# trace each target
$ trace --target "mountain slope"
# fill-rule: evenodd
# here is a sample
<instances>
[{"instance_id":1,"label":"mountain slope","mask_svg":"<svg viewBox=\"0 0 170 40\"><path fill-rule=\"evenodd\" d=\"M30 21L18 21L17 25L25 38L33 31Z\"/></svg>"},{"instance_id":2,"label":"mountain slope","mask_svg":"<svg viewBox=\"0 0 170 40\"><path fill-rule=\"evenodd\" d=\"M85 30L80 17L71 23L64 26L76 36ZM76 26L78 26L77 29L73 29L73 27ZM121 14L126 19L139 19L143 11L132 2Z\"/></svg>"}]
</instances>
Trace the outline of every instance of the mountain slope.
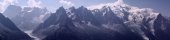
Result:
<instances>
[{"instance_id":1,"label":"mountain slope","mask_svg":"<svg viewBox=\"0 0 170 40\"><path fill-rule=\"evenodd\" d=\"M17 26L15 26L15 24L7 18L0 13L0 40L31 40L31 39L28 35L17 28Z\"/></svg>"}]
</instances>

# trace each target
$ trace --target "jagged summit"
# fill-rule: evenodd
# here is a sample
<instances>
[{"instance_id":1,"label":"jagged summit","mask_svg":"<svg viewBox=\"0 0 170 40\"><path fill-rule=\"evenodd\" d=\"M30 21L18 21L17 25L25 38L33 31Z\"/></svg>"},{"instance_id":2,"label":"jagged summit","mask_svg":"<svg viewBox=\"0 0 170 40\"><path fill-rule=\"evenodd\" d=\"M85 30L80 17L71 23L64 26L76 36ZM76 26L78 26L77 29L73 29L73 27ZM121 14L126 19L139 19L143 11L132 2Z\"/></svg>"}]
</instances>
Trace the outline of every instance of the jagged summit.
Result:
<instances>
[{"instance_id":1,"label":"jagged summit","mask_svg":"<svg viewBox=\"0 0 170 40\"><path fill-rule=\"evenodd\" d=\"M65 12L66 11L64 7L59 7L59 8L56 12L60 11L64 11Z\"/></svg>"}]
</instances>

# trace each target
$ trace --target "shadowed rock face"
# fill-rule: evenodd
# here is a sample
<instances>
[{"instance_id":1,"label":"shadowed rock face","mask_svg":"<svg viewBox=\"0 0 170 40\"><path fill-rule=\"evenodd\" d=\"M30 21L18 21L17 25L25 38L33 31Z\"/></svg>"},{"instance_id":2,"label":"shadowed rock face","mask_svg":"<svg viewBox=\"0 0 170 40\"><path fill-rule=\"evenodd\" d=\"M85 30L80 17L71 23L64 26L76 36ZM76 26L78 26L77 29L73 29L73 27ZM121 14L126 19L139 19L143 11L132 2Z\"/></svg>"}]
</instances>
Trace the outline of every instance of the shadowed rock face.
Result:
<instances>
[{"instance_id":1,"label":"shadowed rock face","mask_svg":"<svg viewBox=\"0 0 170 40\"><path fill-rule=\"evenodd\" d=\"M158 16L154 23L155 35L158 39L163 40L170 40L170 28L169 30L170 26L170 20L169 20L165 18L161 15L158 15Z\"/></svg>"},{"instance_id":2,"label":"shadowed rock face","mask_svg":"<svg viewBox=\"0 0 170 40\"><path fill-rule=\"evenodd\" d=\"M17 28L17 26L10 20L4 16L0 13L0 40L31 40L31 38L26 34Z\"/></svg>"}]
</instances>

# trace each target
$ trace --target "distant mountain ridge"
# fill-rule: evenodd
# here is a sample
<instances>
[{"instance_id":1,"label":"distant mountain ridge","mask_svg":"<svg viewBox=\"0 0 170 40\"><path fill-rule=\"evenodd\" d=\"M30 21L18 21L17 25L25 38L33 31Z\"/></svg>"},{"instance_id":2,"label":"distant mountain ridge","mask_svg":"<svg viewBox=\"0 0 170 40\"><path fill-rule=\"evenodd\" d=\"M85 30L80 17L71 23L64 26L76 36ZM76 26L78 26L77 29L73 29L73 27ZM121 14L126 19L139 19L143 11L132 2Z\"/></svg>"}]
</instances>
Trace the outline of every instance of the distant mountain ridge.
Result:
<instances>
[{"instance_id":1,"label":"distant mountain ridge","mask_svg":"<svg viewBox=\"0 0 170 40\"><path fill-rule=\"evenodd\" d=\"M9 5L6 10L5 10L3 14L7 17L11 19L18 27L19 28L24 31L31 30L35 28L38 24L43 22L48 16L50 14L46 8L31 7L25 7L21 8L20 6L13 5Z\"/></svg>"}]
</instances>

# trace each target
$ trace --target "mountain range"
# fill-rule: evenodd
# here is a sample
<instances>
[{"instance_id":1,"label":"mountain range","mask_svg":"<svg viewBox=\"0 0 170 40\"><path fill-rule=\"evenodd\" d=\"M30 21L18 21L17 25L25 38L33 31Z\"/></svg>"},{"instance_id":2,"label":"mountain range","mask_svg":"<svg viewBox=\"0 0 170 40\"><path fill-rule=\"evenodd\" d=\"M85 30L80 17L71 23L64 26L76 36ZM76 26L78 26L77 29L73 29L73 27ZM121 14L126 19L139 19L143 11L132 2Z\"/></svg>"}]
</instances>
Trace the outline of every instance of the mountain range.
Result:
<instances>
[{"instance_id":1,"label":"mountain range","mask_svg":"<svg viewBox=\"0 0 170 40\"><path fill-rule=\"evenodd\" d=\"M33 31L33 35L34 35L43 40L169 40L170 36L169 32L170 32L168 28L169 28L170 20L167 19L159 13L154 12L152 9L146 8L139 8L131 6L124 4L120 4L122 5L118 5L108 6L106 5L99 9L94 9L92 10L82 6L78 8L70 7L72 8L66 9L64 7L60 7L55 13L53 13L42 23Z\"/></svg>"},{"instance_id":2,"label":"mountain range","mask_svg":"<svg viewBox=\"0 0 170 40\"><path fill-rule=\"evenodd\" d=\"M168 17L162 16L161 13L158 13L153 10L154 9L146 8L140 8L133 6L128 5L123 3L115 3L111 4L107 4L98 6L100 8L90 8L82 6L77 8L73 7L68 8L60 7L57 9L55 13L50 13L46 8L30 7L22 7L14 5L12 5L8 6L6 10L2 13L0 13L0 40L170 40L170 18Z\"/></svg>"}]
</instances>

